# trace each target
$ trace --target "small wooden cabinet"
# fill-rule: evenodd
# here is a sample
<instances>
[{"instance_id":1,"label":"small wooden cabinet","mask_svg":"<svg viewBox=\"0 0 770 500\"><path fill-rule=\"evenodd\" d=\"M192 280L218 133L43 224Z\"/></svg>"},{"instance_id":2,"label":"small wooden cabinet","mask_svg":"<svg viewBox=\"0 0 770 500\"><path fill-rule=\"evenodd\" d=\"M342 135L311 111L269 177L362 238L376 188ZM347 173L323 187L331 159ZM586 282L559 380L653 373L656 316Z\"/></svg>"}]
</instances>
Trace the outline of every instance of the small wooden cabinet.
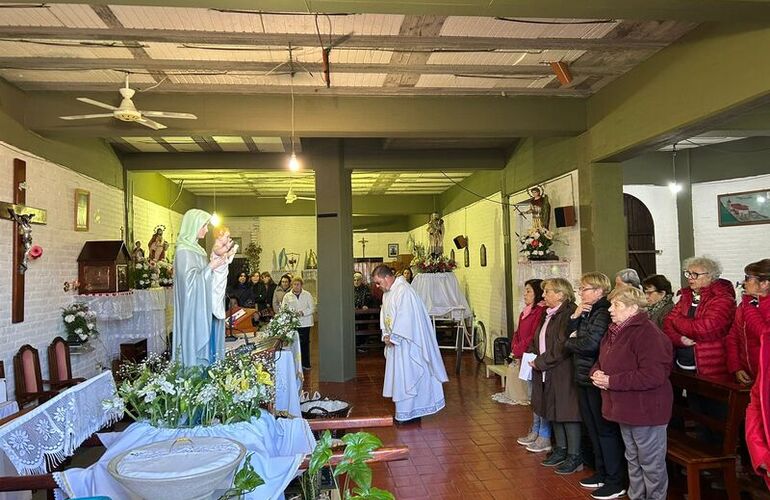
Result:
<instances>
[{"instance_id":1,"label":"small wooden cabinet","mask_svg":"<svg viewBox=\"0 0 770 500\"><path fill-rule=\"evenodd\" d=\"M117 240L106 240L104 241L87 241L84 245L78 258L78 277L80 294L99 293L120 292L129 290L129 273L130 255L123 241Z\"/></svg>"}]
</instances>

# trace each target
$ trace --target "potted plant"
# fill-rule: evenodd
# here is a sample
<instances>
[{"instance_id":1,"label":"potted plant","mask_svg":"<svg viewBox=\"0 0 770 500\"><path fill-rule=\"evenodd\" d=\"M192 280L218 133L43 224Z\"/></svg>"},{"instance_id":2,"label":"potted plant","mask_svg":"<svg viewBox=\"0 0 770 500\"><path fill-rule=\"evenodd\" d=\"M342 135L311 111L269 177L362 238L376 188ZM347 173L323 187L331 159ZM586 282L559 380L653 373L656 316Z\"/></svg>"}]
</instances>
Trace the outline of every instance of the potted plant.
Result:
<instances>
[{"instance_id":1,"label":"potted plant","mask_svg":"<svg viewBox=\"0 0 770 500\"><path fill-rule=\"evenodd\" d=\"M62 316L65 327L66 335L66 342L72 346L77 346L86 343L89 339L98 335L96 328L96 315L89 308L87 304L78 302L62 309Z\"/></svg>"}]
</instances>

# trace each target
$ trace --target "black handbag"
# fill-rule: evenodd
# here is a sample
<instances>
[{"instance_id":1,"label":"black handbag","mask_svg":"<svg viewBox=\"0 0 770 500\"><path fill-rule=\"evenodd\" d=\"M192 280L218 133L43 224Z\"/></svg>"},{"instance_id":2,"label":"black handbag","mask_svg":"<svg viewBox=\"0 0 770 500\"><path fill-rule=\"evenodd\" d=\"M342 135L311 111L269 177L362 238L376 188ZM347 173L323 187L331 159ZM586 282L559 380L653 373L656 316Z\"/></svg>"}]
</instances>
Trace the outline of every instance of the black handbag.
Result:
<instances>
[{"instance_id":1,"label":"black handbag","mask_svg":"<svg viewBox=\"0 0 770 500\"><path fill-rule=\"evenodd\" d=\"M493 347L493 352L494 364L505 364L506 361L511 351L511 340L506 337L499 337L494 340Z\"/></svg>"}]
</instances>

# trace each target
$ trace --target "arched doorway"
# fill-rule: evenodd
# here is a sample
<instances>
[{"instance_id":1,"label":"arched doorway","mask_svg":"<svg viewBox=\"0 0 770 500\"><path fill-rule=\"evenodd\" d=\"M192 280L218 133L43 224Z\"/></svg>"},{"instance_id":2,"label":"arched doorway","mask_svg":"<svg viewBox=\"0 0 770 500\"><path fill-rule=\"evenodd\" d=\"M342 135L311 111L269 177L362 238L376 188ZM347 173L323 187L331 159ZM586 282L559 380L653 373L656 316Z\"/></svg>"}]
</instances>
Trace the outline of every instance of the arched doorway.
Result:
<instances>
[{"instance_id":1,"label":"arched doorway","mask_svg":"<svg viewBox=\"0 0 770 500\"><path fill-rule=\"evenodd\" d=\"M654 222L651 214L645 204L635 197L624 193L624 213L627 225L628 243L628 257L629 267L637 271L641 279L656 273L656 254L654 228Z\"/></svg>"}]
</instances>

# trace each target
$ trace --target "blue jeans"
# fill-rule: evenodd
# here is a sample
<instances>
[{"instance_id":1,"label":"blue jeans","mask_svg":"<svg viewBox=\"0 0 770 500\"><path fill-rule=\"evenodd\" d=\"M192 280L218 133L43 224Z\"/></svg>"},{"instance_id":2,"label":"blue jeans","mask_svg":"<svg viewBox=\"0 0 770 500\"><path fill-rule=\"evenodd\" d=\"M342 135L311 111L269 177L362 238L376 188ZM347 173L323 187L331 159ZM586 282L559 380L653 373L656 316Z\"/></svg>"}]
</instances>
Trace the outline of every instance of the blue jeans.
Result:
<instances>
[{"instance_id":1,"label":"blue jeans","mask_svg":"<svg viewBox=\"0 0 770 500\"><path fill-rule=\"evenodd\" d=\"M540 416L533 412L533 422L532 426L531 431L541 437L546 438L550 438L552 433L551 432L551 426L550 422L546 419Z\"/></svg>"}]
</instances>

